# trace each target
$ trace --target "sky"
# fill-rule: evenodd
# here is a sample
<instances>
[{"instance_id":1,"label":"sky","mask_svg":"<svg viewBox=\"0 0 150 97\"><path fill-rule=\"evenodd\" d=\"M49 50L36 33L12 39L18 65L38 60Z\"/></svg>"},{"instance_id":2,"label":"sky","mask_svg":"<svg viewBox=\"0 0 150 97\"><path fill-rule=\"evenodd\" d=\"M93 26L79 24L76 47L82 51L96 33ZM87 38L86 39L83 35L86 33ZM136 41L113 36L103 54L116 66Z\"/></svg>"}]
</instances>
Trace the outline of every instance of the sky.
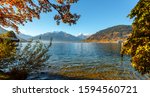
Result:
<instances>
[{"instance_id":1,"label":"sky","mask_svg":"<svg viewBox=\"0 0 150 97\"><path fill-rule=\"evenodd\" d=\"M78 24L70 26L67 24L65 24L61 23L58 27L56 24L56 20L55 22L53 18L55 13L55 11L51 13L45 14L41 14L41 16L40 20L34 19L33 22L29 22L23 26L19 26L20 31L25 34L29 35L34 36L48 32L59 31L63 31L73 35L77 35L81 33L84 34L92 34L96 33L96 32L109 27L117 25L123 25L121 24L127 25L131 25L133 20L130 20L127 16L130 12L132 8L136 5L139 0L78 0L80 1L76 4L72 5L72 7L71 9L73 13L76 13L81 15L81 17L77 23Z\"/></svg>"}]
</instances>

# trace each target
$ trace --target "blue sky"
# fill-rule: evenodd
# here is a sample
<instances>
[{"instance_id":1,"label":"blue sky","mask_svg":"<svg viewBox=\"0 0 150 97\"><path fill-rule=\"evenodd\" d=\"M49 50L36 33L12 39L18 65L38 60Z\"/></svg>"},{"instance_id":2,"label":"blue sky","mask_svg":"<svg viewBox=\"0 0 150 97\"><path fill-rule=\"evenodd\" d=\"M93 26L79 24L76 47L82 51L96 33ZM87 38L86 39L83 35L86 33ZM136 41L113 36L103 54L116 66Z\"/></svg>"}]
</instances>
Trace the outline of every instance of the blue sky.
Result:
<instances>
[{"instance_id":1,"label":"blue sky","mask_svg":"<svg viewBox=\"0 0 150 97\"><path fill-rule=\"evenodd\" d=\"M26 24L24 25L26 26L19 26L20 30L22 33L34 36L40 34L48 32L57 31L64 31L71 34L76 35L77 35L80 33L87 34L91 34L95 33L100 30L116 25L124 24L127 25L131 25L133 21L126 17L130 12L132 8L136 5L139 0L79 0L79 2L78 3L73 5L72 7L72 11L81 15L81 17L77 23L78 24L70 26L66 24L62 24L62 22L58 27L53 19L53 17L55 13L55 11L51 13L47 14L42 14L40 20L34 19L34 20L31 24L30 22Z\"/></svg>"}]
</instances>

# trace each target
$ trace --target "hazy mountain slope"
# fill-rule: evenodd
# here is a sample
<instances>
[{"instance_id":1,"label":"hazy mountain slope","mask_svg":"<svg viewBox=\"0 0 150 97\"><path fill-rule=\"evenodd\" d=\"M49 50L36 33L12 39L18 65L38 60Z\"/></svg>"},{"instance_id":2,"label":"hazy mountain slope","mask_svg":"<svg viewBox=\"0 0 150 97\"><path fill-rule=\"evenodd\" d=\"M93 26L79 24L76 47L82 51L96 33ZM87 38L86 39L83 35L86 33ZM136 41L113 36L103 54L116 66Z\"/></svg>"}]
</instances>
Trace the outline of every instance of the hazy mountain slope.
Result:
<instances>
[{"instance_id":1,"label":"hazy mountain slope","mask_svg":"<svg viewBox=\"0 0 150 97\"><path fill-rule=\"evenodd\" d=\"M31 39L37 40L36 39L46 40L50 40L52 37L53 41L80 41L81 39L70 34L66 33L62 31L58 32L50 32L36 36Z\"/></svg>"},{"instance_id":2,"label":"hazy mountain slope","mask_svg":"<svg viewBox=\"0 0 150 97\"><path fill-rule=\"evenodd\" d=\"M19 39L21 41L26 41L31 38L31 36L20 33L21 34L17 34L12 31L5 30L4 28L0 27L0 37L3 38L1 37L6 38L11 37L12 38Z\"/></svg>"},{"instance_id":3,"label":"hazy mountain slope","mask_svg":"<svg viewBox=\"0 0 150 97\"><path fill-rule=\"evenodd\" d=\"M27 40L31 38L32 36L21 33L15 35L18 36L16 37Z\"/></svg>"},{"instance_id":4,"label":"hazy mountain slope","mask_svg":"<svg viewBox=\"0 0 150 97\"><path fill-rule=\"evenodd\" d=\"M132 31L132 27L129 25L117 25L119 26L114 26L103 30L99 31L95 34L91 35L90 37L85 40L85 41L90 42L104 42L113 41L124 40L129 36Z\"/></svg>"},{"instance_id":5,"label":"hazy mountain slope","mask_svg":"<svg viewBox=\"0 0 150 97\"><path fill-rule=\"evenodd\" d=\"M88 35L80 34L76 36L82 40L86 39L90 36Z\"/></svg>"}]
</instances>

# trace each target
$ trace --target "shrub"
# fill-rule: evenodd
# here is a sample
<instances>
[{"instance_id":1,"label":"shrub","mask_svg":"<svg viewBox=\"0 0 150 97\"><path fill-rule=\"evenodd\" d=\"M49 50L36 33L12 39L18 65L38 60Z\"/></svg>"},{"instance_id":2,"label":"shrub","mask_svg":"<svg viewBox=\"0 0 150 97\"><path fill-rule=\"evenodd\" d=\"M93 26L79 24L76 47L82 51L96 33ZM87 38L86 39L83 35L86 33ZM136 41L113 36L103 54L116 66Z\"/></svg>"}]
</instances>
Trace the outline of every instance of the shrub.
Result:
<instances>
[{"instance_id":1,"label":"shrub","mask_svg":"<svg viewBox=\"0 0 150 97\"><path fill-rule=\"evenodd\" d=\"M47 45L39 41L34 42L36 43L31 42L27 42L29 43L24 47L22 48L18 48L18 49L15 55L11 57L1 60L1 62L0 63L3 64L3 69L7 69L8 73L11 77L13 79L26 79L28 75L32 72L36 72L47 64L47 60L49 59L50 55L48 53L50 47L52 43L51 42Z\"/></svg>"},{"instance_id":2,"label":"shrub","mask_svg":"<svg viewBox=\"0 0 150 97\"><path fill-rule=\"evenodd\" d=\"M14 43L9 40L5 40L5 41L2 42L1 40L0 45L0 60L4 59L5 58L9 58L15 55L16 47L14 45L16 44Z\"/></svg>"}]
</instances>

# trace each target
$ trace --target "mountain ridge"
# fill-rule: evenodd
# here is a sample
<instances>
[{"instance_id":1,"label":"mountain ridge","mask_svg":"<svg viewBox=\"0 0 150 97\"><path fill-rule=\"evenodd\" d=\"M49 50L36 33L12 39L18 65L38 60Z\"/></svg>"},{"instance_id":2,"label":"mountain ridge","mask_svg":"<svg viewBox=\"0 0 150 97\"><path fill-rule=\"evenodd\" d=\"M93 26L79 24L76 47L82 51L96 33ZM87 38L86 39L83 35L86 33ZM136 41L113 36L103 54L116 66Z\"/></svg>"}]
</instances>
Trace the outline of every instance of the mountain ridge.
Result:
<instances>
[{"instance_id":1,"label":"mountain ridge","mask_svg":"<svg viewBox=\"0 0 150 97\"><path fill-rule=\"evenodd\" d=\"M40 39L43 40L50 40L52 37L53 41L59 41L74 42L78 42L82 41L87 42L110 42L125 41L130 35L132 31L132 29L131 25L117 25L115 26L109 27L105 29L101 30L90 36L87 36L81 33L79 35L75 36L62 31L57 31L44 33L33 37L31 36L20 33L21 34L16 34L17 38L21 40L26 41L31 39L36 40ZM0 28L0 33L2 33L6 31L9 32L1 27Z\"/></svg>"},{"instance_id":2,"label":"mountain ridge","mask_svg":"<svg viewBox=\"0 0 150 97\"><path fill-rule=\"evenodd\" d=\"M11 38L14 38L18 39L23 42L24 40L24 42L29 40L31 37L32 36L21 33L18 34L12 31L9 31L1 27L0 28L0 36L2 37L3 36L7 36L8 35L13 37ZM16 37L14 37L14 36L15 36Z\"/></svg>"},{"instance_id":3,"label":"mountain ridge","mask_svg":"<svg viewBox=\"0 0 150 97\"><path fill-rule=\"evenodd\" d=\"M76 41L81 41L81 39L77 37L75 37L75 36L62 31L56 31L52 32L48 32L40 35L38 35L34 37L31 38L34 40L40 39L43 40L50 40L52 37L53 41L69 41L71 42Z\"/></svg>"},{"instance_id":4,"label":"mountain ridge","mask_svg":"<svg viewBox=\"0 0 150 97\"><path fill-rule=\"evenodd\" d=\"M81 39L82 40L86 39L91 35L87 35L80 33L80 34L75 37L77 37Z\"/></svg>"},{"instance_id":5,"label":"mountain ridge","mask_svg":"<svg viewBox=\"0 0 150 97\"><path fill-rule=\"evenodd\" d=\"M27 40L31 38L32 36L21 33L15 35L19 38L21 38Z\"/></svg>"},{"instance_id":6,"label":"mountain ridge","mask_svg":"<svg viewBox=\"0 0 150 97\"><path fill-rule=\"evenodd\" d=\"M128 35L129 37L132 31L132 27L129 25L116 25L118 26L113 26L99 31L92 35L88 38L85 40L83 41L88 42L110 42L125 41L128 37Z\"/></svg>"}]
</instances>

